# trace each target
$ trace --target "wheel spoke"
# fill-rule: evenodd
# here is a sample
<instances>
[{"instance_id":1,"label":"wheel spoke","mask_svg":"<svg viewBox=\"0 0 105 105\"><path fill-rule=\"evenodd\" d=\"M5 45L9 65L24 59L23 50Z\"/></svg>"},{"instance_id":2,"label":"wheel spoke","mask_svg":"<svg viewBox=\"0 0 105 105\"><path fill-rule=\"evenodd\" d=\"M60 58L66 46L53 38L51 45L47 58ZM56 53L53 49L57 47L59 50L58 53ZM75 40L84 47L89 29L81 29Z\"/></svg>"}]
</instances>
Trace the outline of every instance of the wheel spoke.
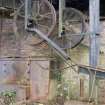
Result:
<instances>
[{"instance_id":1,"label":"wheel spoke","mask_svg":"<svg viewBox=\"0 0 105 105\"><path fill-rule=\"evenodd\" d=\"M81 21L79 20L68 20L68 23L71 24L76 24L74 25L78 24L81 24Z\"/></svg>"},{"instance_id":2,"label":"wheel spoke","mask_svg":"<svg viewBox=\"0 0 105 105\"><path fill-rule=\"evenodd\" d=\"M49 29L49 27L45 25L39 24L37 25L46 29Z\"/></svg>"},{"instance_id":3,"label":"wheel spoke","mask_svg":"<svg viewBox=\"0 0 105 105\"><path fill-rule=\"evenodd\" d=\"M75 43L69 36L68 39L70 41L71 45L74 45Z\"/></svg>"},{"instance_id":4,"label":"wheel spoke","mask_svg":"<svg viewBox=\"0 0 105 105\"><path fill-rule=\"evenodd\" d=\"M35 14L39 15L40 13L41 8L42 4L42 2L41 2L38 0L39 1L34 1L32 8L32 12L33 10L32 15L35 16L37 15ZM35 10L35 11L34 12L34 10Z\"/></svg>"},{"instance_id":5,"label":"wheel spoke","mask_svg":"<svg viewBox=\"0 0 105 105\"><path fill-rule=\"evenodd\" d=\"M73 26L65 26L65 31L70 32L72 34L75 32L73 28L71 27Z\"/></svg>"},{"instance_id":6,"label":"wheel spoke","mask_svg":"<svg viewBox=\"0 0 105 105\"><path fill-rule=\"evenodd\" d=\"M25 2L22 0L20 0L21 4L23 4Z\"/></svg>"},{"instance_id":7,"label":"wheel spoke","mask_svg":"<svg viewBox=\"0 0 105 105\"><path fill-rule=\"evenodd\" d=\"M46 13L42 15L40 15L41 19L40 17L41 20L45 18L50 19L52 19L52 13L48 12L50 13Z\"/></svg>"},{"instance_id":8,"label":"wheel spoke","mask_svg":"<svg viewBox=\"0 0 105 105\"><path fill-rule=\"evenodd\" d=\"M66 25L62 25L65 27L66 31L73 32L74 34L76 33L80 34L78 33L81 33L81 31L80 27L77 27L75 23L75 27L73 24L68 24ZM78 24L77 23L77 25L78 25Z\"/></svg>"},{"instance_id":9,"label":"wheel spoke","mask_svg":"<svg viewBox=\"0 0 105 105\"><path fill-rule=\"evenodd\" d=\"M37 14L41 13L40 12L41 5L39 0L38 2L38 9Z\"/></svg>"},{"instance_id":10,"label":"wheel spoke","mask_svg":"<svg viewBox=\"0 0 105 105\"><path fill-rule=\"evenodd\" d=\"M81 30L77 27L75 26L70 28L74 31L74 35L75 33L79 34L82 32L80 32Z\"/></svg>"},{"instance_id":11,"label":"wheel spoke","mask_svg":"<svg viewBox=\"0 0 105 105\"><path fill-rule=\"evenodd\" d=\"M39 13L40 15L41 8L43 4L43 2L42 2L40 3L39 4Z\"/></svg>"},{"instance_id":12,"label":"wheel spoke","mask_svg":"<svg viewBox=\"0 0 105 105\"><path fill-rule=\"evenodd\" d=\"M44 16L52 15L52 13L50 12L46 13L45 12Z\"/></svg>"}]
</instances>

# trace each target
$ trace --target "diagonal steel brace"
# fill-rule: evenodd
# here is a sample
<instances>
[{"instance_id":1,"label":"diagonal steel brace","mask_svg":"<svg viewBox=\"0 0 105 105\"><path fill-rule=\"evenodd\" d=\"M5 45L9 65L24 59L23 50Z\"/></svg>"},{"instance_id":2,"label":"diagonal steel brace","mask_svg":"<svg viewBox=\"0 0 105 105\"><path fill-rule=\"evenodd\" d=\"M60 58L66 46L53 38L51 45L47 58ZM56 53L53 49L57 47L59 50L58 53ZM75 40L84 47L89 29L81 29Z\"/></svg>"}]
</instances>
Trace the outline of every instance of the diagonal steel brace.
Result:
<instances>
[{"instance_id":1,"label":"diagonal steel brace","mask_svg":"<svg viewBox=\"0 0 105 105\"><path fill-rule=\"evenodd\" d=\"M62 56L64 60L70 60L70 58L68 54L63 50L55 43L45 35L39 30L35 28L27 28L28 31L35 32L39 35L38 36L46 41L47 41L48 44L56 50L55 52L60 56Z\"/></svg>"}]
</instances>

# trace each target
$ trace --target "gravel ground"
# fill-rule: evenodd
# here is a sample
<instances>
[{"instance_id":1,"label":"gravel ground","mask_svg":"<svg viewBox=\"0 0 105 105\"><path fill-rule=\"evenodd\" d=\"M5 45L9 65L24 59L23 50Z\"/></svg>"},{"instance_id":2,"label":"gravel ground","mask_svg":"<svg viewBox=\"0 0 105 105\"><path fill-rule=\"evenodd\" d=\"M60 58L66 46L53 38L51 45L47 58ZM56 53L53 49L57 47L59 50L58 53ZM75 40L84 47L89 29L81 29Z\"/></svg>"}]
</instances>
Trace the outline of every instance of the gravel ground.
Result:
<instances>
[{"instance_id":1,"label":"gravel ground","mask_svg":"<svg viewBox=\"0 0 105 105\"><path fill-rule=\"evenodd\" d=\"M85 102L75 101L69 101L64 104L66 105L93 105L95 104ZM105 104L97 104L100 105L105 105Z\"/></svg>"}]
</instances>

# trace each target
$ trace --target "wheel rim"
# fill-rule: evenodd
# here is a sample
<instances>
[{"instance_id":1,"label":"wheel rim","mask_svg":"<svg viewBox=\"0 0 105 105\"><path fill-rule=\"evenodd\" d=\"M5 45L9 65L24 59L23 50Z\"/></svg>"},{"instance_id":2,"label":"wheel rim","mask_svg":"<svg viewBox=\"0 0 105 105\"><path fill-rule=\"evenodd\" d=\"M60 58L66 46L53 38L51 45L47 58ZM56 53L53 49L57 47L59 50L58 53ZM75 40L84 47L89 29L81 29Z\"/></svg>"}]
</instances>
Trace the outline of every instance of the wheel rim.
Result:
<instances>
[{"instance_id":1,"label":"wheel rim","mask_svg":"<svg viewBox=\"0 0 105 105\"><path fill-rule=\"evenodd\" d=\"M84 38L85 37L80 34L81 33L87 32L86 31L86 26L85 19L82 13L79 11L73 8L66 8L63 10L62 23L63 21L62 27L63 25L63 32L61 37L58 37L58 30L59 22L56 26L56 30L54 32L54 36L51 37L52 40L56 42L55 43L59 45L62 49L65 49L72 48L70 49L74 48L81 43L81 42ZM74 18L77 22L76 24L73 24L74 20L73 22Z\"/></svg>"},{"instance_id":2,"label":"wheel rim","mask_svg":"<svg viewBox=\"0 0 105 105\"><path fill-rule=\"evenodd\" d=\"M82 13L79 11L73 8L66 8L65 10L64 8L63 15L63 23L64 33L65 35L63 39L67 40L63 43L67 43L63 46L65 46L65 48L73 48L80 44L80 43L84 38L84 36L80 34L83 33L84 33L86 29L84 28L86 28L85 25L85 20Z\"/></svg>"}]
</instances>

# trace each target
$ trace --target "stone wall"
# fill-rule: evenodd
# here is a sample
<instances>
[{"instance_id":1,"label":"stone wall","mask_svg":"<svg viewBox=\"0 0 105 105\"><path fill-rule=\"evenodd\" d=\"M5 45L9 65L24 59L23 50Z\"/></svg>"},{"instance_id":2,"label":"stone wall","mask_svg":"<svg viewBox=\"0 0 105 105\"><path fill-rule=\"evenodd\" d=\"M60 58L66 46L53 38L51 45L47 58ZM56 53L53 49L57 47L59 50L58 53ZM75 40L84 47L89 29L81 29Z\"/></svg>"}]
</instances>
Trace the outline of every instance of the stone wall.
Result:
<instances>
[{"instance_id":1,"label":"stone wall","mask_svg":"<svg viewBox=\"0 0 105 105\"><path fill-rule=\"evenodd\" d=\"M14 34L13 25L13 20L11 19L5 19L4 17L0 23L2 25L0 28L0 92L8 90L12 90L17 92L17 99L20 100L26 99L27 97L29 98L38 99L42 98L47 99L48 94L49 90L49 80L50 58L50 53L45 50L49 48L48 47L47 45L43 43L38 46L30 45L33 44L34 44L35 38L36 37L31 36L27 36L26 40L24 37L25 36L17 36ZM27 90L26 85L28 85L28 89Z\"/></svg>"}]
</instances>

